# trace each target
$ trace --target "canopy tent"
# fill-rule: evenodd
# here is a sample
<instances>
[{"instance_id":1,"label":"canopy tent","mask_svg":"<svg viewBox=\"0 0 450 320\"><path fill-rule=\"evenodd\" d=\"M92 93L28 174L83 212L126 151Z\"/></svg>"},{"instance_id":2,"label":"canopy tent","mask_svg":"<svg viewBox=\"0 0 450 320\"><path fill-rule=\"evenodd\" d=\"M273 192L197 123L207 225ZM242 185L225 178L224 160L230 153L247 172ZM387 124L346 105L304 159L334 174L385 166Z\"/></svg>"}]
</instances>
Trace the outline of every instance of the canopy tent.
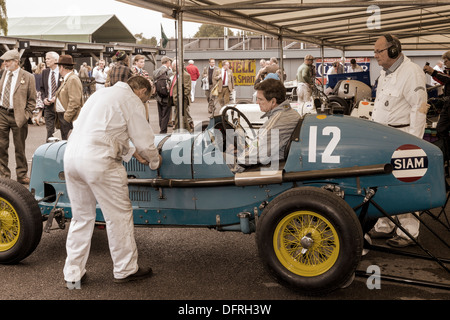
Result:
<instances>
[{"instance_id":1,"label":"canopy tent","mask_svg":"<svg viewBox=\"0 0 450 320\"><path fill-rule=\"evenodd\" d=\"M382 34L391 33L399 37L404 50L437 50L444 51L450 49L450 0L414 0L409 1L395 0L373 1L331 0L327 1L313 0L115 0L125 3L160 12L167 18L177 19L177 48L183 48L182 21L189 21L210 24L216 24L250 31L279 38L279 65L284 69L282 39L315 44L321 48L321 56L323 61L325 47L347 51L362 50L366 51L373 50L376 39ZM177 50L177 61L183 61L183 50ZM178 110L182 110L182 99L178 99ZM178 93L182 92L182 84L178 81ZM180 122L182 124L181 112L178 112Z\"/></svg>"},{"instance_id":2,"label":"canopy tent","mask_svg":"<svg viewBox=\"0 0 450 320\"><path fill-rule=\"evenodd\" d=\"M400 37L404 50L448 50L450 46L450 0L421 0L409 1L395 0L373 1L359 1L337 0L333 1L307 0L116 0L129 4L161 12L166 17L173 17L182 12L183 20L202 23L215 24L251 31L301 42L307 42L344 51L359 50L372 50L375 41L381 34L392 33Z\"/></svg>"},{"instance_id":3,"label":"canopy tent","mask_svg":"<svg viewBox=\"0 0 450 320\"><path fill-rule=\"evenodd\" d=\"M43 17L30 17L8 18L8 36L13 37L19 37L31 39L54 40L93 43L108 43L113 42L136 43L136 39L133 35L114 14L108 15L69 16Z\"/></svg>"}]
</instances>

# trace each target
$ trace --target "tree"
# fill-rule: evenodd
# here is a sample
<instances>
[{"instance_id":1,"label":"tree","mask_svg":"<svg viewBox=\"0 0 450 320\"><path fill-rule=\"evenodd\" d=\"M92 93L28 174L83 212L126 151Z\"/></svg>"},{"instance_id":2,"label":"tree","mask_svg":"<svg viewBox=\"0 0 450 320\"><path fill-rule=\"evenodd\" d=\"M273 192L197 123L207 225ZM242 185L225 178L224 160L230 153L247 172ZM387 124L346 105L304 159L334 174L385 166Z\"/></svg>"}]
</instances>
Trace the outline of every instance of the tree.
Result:
<instances>
[{"instance_id":1,"label":"tree","mask_svg":"<svg viewBox=\"0 0 450 320\"><path fill-rule=\"evenodd\" d=\"M224 26L206 24L202 24L197 32L194 36L194 38L207 37L223 37L224 35ZM228 35L230 36L234 36L234 34L229 28L229 32Z\"/></svg>"},{"instance_id":2,"label":"tree","mask_svg":"<svg viewBox=\"0 0 450 320\"><path fill-rule=\"evenodd\" d=\"M4 35L7 36L8 30L7 12L6 5L6 0L0 0L0 31L3 31Z\"/></svg>"},{"instance_id":3,"label":"tree","mask_svg":"<svg viewBox=\"0 0 450 320\"><path fill-rule=\"evenodd\" d=\"M134 35L137 40L137 44L144 44L153 46L157 46L157 42L156 37L153 36L152 38L148 39L143 36L143 33L139 33Z\"/></svg>"}]
</instances>

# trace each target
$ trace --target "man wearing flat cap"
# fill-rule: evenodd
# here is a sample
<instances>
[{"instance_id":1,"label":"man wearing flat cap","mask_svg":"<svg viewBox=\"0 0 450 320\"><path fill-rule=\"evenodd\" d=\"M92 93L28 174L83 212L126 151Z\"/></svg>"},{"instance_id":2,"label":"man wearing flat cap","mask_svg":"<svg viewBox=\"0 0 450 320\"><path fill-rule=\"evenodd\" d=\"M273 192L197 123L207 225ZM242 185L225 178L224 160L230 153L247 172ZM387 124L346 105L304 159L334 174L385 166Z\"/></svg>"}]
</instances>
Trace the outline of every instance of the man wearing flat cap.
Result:
<instances>
[{"instance_id":1,"label":"man wearing flat cap","mask_svg":"<svg viewBox=\"0 0 450 320\"><path fill-rule=\"evenodd\" d=\"M127 82L128 79L133 76L133 72L129 66L129 58L125 51L119 49L116 53L112 59L116 61L114 66L110 69L105 86L112 86L119 81L123 82Z\"/></svg>"},{"instance_id":2,"label":"man wearing flat cap","mask_svg":"<svg viewBox=\"0 0 450 320\"><path fill-rule=\"evenodd\" d=\"M20 55L17 50L9 50L0 57L5 63L5 71L0 80L0 88L1 92L0 103L0 176L10 178L11 174L8 164L8 153L10 132L11 130L15 149L16 169L17 181L23 184L29 184L29 179L27 175L28 169L28 164L25 152L25 143L28 132L28 119L32 116L32 112L36 106L36 94L35 79L33 75L19 67Z\"/></svg>"},{"instance_id":3,"label":"man wearing flat cap","mask_svg":"<svg viewBox=\"0 0 450 320\"><path fill-rule=\"evenodd\" d=\"M56 127L60 128L62 140L67 140L71 129L73 128L72 124L77 118L83 104L82 97L82 92L83 92L81 80L73 71L74 64L72 56L68 55L61 55L58 60L59 72L63 78L63 82L58 89L56 93L55 110L57 114L56 121Z\"/></svg>"}]
</instances>

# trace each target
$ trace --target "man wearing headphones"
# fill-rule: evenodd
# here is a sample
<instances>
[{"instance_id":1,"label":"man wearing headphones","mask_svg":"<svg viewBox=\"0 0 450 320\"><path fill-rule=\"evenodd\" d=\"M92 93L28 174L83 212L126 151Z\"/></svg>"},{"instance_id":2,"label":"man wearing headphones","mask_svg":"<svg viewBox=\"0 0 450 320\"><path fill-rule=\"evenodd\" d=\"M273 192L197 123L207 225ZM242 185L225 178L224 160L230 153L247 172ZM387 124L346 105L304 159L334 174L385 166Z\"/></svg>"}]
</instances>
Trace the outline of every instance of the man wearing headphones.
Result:
<instances>
[{"instance_id":1,"label":"man wearing headphones","mask_svg":"<svg viewBox=\"0 0 450 320\"><path fill-rule=\"evenodd\" d=\"M374 56L378 63L383 69L380 73L372 117L373 121L390 126L422 138L426 125L426 116L428 108L426 86L426 77L421 67L414 63L401 52L401 44L398 38L388 34L377 39L374 48ZM385 242L390 246L403 247L415 244L412 240L398 228L395 232L393 223L386 218L379 218L373 230L369 234L372 238L393 237ZM397 215L401 224L414 238L418 237L420 223L412 214Z\"/></svg>"}]
</instances>

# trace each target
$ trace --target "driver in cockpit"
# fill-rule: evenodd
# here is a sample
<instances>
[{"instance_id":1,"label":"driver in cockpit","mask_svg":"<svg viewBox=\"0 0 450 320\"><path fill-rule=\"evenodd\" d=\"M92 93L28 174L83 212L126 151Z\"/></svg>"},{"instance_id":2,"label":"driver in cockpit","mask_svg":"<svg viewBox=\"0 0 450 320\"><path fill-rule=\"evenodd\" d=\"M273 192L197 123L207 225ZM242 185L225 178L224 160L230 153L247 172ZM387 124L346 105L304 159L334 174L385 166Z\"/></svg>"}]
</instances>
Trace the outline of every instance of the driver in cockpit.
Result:
<instances>
[{"instance_id":1,"label":"driver in cockpit","mask_svg":"<svg viewBox=\"0 0 450 320\"><path fill-rule=\"evenodd\" d=\"M288 100L286 100L286 89L281 80L271 79L266 79L258 84L255 89L257 90L256 101L259 105L261 111L266 112L261 118L267 117L268 119L258 131L256 135L246 142L244 147L237 149L236 161L232 170L234 173L244 171L246 167L257 164L270 165L271 169L278 170L278 165L280 161L284 160L286 148L293 131L301 118L297 111L292 109Z\"/></svg>"}]
</instances>

